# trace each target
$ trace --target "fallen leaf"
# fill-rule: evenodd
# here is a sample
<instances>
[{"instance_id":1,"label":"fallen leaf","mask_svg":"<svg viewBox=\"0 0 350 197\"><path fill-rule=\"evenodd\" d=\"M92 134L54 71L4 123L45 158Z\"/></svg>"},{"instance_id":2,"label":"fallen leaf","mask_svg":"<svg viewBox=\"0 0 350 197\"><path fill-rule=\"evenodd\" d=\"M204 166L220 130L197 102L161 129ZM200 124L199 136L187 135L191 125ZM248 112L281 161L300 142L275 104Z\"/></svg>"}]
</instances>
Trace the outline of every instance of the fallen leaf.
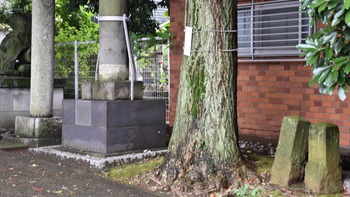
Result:
<instances>
[{"instance_id":1,"label":"fallen leaf","mask_svg":"<svg viewBox=\"0 0 350 197\"><path fill-rule=\"evenodd\" d=\"M32 184L38 182L36 181L29 180L31 181L28 182Z\"/></svg>"},{"instance_id":2,"label":"fallen leaf","mask_svg":"<svg viewBox=\"0 0 350 197\"><path fill-rule=\"evenodd\" d=\"M34 187L33 189L36 191L43 191L45 189L43 188L38 188Z\"/></svg>"},{"instance_id":3,"label":"fallen leaf","mask_svg":"<svg viewBox=\"0 0 350 197\"><path fill-rule=\"evenodd\" d=\"M59 191L52 191L52 193L57 194L61 194L62 192L62 190L57 190Z\"/></svg>"},{"instance_id":4,"label":"fallen leaf","mask_svg":"<svg viewBox=\"0 0 350 197\"><path fill-rule=\"evenodd\" d=\"M8 168L9 171L13 171L15 169L13 168Z\"/></svg>"}]
</instances>

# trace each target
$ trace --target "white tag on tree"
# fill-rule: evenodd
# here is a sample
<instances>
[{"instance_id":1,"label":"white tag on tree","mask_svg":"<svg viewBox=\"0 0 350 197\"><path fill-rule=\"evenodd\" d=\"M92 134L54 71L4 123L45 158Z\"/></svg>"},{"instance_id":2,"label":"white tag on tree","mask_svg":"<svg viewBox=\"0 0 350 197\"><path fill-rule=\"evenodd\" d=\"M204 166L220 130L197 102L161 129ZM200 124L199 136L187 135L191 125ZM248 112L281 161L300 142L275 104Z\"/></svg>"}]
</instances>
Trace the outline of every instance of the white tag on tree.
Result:
<instances>
[{"instance_id":1,"label":"white tag on tree","mask_svg":"<svg viewBox=\"0 0 350 197\"><path fill-rule=\"evenodd\" d=\"M192 27L187 27L186 25L185 30L185 34L184 49L184 55L189 56L190 56L191 52L192 42Z\"/></svg>"}]
</instances>

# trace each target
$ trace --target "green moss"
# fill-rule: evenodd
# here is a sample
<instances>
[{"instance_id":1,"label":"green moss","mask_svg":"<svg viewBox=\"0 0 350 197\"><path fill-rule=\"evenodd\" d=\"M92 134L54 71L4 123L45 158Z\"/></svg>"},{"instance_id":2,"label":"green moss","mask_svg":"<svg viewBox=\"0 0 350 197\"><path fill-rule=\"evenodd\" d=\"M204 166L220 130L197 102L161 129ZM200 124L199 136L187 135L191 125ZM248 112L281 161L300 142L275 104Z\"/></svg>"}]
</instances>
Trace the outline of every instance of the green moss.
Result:
<instances>
[{"instance_id":1,"label":"green moss","mask_svg":"<svg viewBox=\"0 0 350 197\"><path fill-rule=\"evenodd\" d=\"M0 150L12 149L17 148L25 148L26 146L22 144L18 143L10 142L3 140L1 140L0 143Z\"/></svg>"},{"instance_id":2,"label":"green moss","mask_svg":"<svg viewBox=\"0 0 350 197\"><path fill-rule=\"evenodd\" d=\"M274 159L270 157L256 154L248 154L248 158L251 160L255 162L256 166L256 172L261 173L267 172L270 173L271 171Z\"/></svg>"},{"instance_id":3,"label":"green moss","mask_svg":"<svg viewBox=\"0 0 350 197\"><path fill-rule=\"evenodd\" d=\"M129 183L129 180L134 177L148 172L158 167L163 163L164 159L163 157L156 159L134 164L128 164L116 167L110 170L108 174L108 178L124 183Z\"/></svg>"},{"instance_id":4,"label":"green moss","mask_svg":"<svg viewBox=\"0 0 350 197\"><path fill-rule=\"evenodd\" d=\"M22 80L18 80L18 87L21 88L30 88L30 79L20 79Z\"/></svg>"},{"instance_id":5,"label":"green moss","mask_svg":"<svg viewBox=\"0 0 350 197\"><path fill-rule=\"evenodd\" d=\"M205 78L204 68L198 69L193 66L191 74L187 77L191 91L192 98L192 102L190 104L190 110L193 116L197 116L198 113L200 109L200 103L203 98L205 92L205 88L204 84Z\"/></svg>"},{"instance_id":6,"label":"green moss","mask_svg":"<svg viewBox=\"0 0 350 197\"><path fill-rule=\"evenodd\" d=\"M267 194L267 196L276 197L285 197L285 196L280 190L276 190L268 192L266 190L263 192Z\"/></svg>"}]
</instances>

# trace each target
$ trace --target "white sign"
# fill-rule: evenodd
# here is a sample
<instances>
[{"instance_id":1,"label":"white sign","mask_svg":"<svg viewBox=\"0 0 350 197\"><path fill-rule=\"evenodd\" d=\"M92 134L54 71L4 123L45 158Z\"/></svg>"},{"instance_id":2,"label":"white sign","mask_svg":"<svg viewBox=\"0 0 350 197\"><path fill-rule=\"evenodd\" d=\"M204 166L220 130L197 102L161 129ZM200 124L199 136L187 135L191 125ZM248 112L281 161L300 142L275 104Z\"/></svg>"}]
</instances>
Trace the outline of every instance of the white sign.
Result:
<instances>
[{"instance_id":1,"label":"white sign","mask_svg":"<svg viewBox=\"0 0 350 197\"><path fill-rule=\"evenodd\" d=\"M190 56L191 52L192 42L192 27L187 27L186 25L185 30L185 34L184 49L184 55L186 56Z\"/></svg>"}]
</instances>

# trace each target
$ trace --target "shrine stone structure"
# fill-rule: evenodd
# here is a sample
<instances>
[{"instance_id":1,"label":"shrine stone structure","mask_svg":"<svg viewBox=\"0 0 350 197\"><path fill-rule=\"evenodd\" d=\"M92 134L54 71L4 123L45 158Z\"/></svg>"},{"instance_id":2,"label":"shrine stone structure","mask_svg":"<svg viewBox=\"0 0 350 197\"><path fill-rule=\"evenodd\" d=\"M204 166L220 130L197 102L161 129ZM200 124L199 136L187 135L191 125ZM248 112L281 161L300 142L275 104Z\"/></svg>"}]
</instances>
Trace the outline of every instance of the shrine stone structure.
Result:
<instances>
[{"instance_id":1,"label":"shrine stone structure","mask_svg":"<svg viewBox=\"0 0 350 197\"><path fill-rule=\"evenodd\" d=\"M271 174L271 178L270 183L279 185L283 186L287 186L292 184L304 180L305 166L307 159L307 155L309 127L311 123L303 117L295 116L286 116L283 120L279 139L276 153L274 162L272 167Z\"/></svg>"},{"instance_id":2,"label":"shrine stone structure","mask_svg":"<svg viewBox=\"0 0 350 197\"><path fill-rule=\"evenodd\" d=\"M162 148L166 146L166 112L164 100L142 100L143 94L143 83L140 81L134 81L134 100L131 100L132 95L131 81L129 81L129 66L126 41L123 24L123 15L127 13L127 0L99 0L99 22L100 26L99 35L100 46L99 53L99 80L90 82L83 82L82 87L82 99L72 100L63 100L63 107L62 146L66 148L72 148L85 151L103 154L110 154L118 152L140 150L158 148Z\"/></svg>"}]
</instances>

